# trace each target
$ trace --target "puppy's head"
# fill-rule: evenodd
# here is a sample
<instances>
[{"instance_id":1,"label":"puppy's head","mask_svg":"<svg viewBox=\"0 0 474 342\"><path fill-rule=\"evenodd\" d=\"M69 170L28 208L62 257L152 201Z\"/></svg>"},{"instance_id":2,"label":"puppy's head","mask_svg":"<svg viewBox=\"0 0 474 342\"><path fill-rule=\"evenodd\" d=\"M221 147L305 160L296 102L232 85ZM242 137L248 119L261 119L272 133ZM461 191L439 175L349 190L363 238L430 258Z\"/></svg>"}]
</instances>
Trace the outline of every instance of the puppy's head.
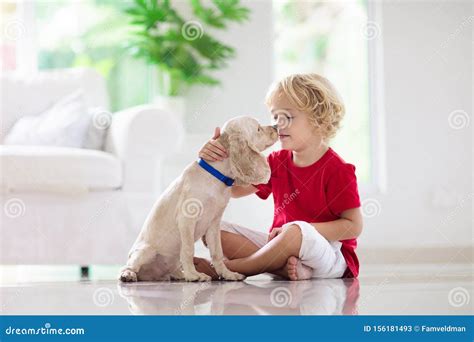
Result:
<instances>
[{"instance_id":1,"label":"puppy's head","mask_svg":"<svg viewBox=\"0 0 474 342\"><path fill-rule=\"evenodd\" d=\"M235 185L261 184L268 182L271 174L270 168L265 157L261 152L275 143L278 138L277 130L272 126L261 126L256 119L246 116L240 116L227 121L224 125L219 139L229 154L231 170L235 178Z\"/></svg>"}]
</instances>

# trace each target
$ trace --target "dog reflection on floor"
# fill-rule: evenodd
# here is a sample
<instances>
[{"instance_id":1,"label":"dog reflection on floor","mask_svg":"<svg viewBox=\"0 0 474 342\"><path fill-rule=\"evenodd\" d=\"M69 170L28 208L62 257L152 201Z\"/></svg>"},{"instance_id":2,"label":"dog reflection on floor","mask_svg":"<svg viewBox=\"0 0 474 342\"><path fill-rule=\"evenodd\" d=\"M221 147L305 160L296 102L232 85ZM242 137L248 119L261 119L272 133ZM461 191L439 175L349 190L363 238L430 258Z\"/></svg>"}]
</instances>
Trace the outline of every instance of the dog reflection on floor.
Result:
<instances>
[{"instance_id":1,"label":"dog reflection on floor","mask_svg":"<svg viewBox=\"0 0 474 342\"><path fill-rule=\"evenodd\" d=\"M157 283L153 282L133 283L118 283L119 295L126 300L132 314L141 315L357 315L357 301L359 297L359 281L355 279L319 279L296 282L282 281L272 281L220 282L195 283L175 282Z\"/></svg>"}]
</instances>

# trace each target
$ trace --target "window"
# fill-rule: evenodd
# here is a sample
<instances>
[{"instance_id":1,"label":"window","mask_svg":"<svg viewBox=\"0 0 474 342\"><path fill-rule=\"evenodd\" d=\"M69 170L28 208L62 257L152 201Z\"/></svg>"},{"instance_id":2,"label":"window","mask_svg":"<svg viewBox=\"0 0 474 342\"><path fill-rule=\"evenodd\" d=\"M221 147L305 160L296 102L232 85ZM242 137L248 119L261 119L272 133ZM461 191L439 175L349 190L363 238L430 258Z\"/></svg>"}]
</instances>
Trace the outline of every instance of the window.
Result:
<instances>
[{"instance_id":1,"label":"window","mask_svg":"<svg viewBox=\"0 0 474 342\"><path fill-rule=\"evenodd\" d=\"M67 0L56 0L54 1L31 1L2 3L2 14L7 13L10 17L4 17L3 32L11 32L10 35L21 36L2 40L2 70L22 69L30 71L83 66L95 69L106 79L110 98L111 110L115 111L147 102L151 83L150 68L142 61L136 60L125 51L124 44L127 40L130 28L129 20L122 10L130 5L130 1L90 0L71 1ZM29 49L20 51L15 55L22 45Z\"/></svg>"},{"instance_id":2,"label":"window","mask_svg":"<svg viewBox=\"0 0 474 342\"><path fill-rule=\"evenodd\" d=\"M22 26L17 19L17 5L13 2L0 2L0 16L1 30L0 35L1 57L0 62L2 71L10 71L16 69L17 45L18 38L22 33Z\"/></svg>"},{"instance_id":3,"label":"window","mask_svg":"<svg viewBox=\"0 0 474 342\"><path fill-rule=\"evenodd\" d=\"M346 107L346 114L340 131L330 145L347 161L355 164L358 178L363 185L374 182L374 175L372 171L371 136L371 113L369 99L369 44L376 33L377 27L368 27L368 10L366 1L292 1L274 1L275 43L275 78L279 79L291 73L316 72L328 78L340 92Z\"/></svg>"}]
</instances>

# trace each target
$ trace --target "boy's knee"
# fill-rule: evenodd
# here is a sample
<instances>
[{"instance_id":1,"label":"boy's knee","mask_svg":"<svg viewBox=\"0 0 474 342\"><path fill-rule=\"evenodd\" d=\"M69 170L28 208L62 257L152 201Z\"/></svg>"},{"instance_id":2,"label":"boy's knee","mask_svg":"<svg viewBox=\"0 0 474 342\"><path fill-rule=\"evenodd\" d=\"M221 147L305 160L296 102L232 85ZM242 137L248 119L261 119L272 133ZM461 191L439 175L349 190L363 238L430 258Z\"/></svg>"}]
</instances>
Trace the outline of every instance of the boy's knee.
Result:
<instances>
[{"instance_id":1,"label":"boy's knee","mask_svg":"<svg viewBox=\"0 0 474 342\"><path fill-rule=\"evenodd\" d=\"M298 254L302 241L302 235L300 227L296 224L290 224L284 228L281 234L285 235L284 236L284 240L287 244L287 247L292 250L298 251Z\"/></svg>"},{"instance_id":2,"label":"boy's knee","mask_svg":"<svg viewBox=\"0 0 474 342\"><path fill-rule=\"evenodd\" d=\"M290 224L283 229L282 233L284 233L288 235L297 235L301 236L301 231L300 227L296 224Z\"/></svg>"},{"instance_id":3,"label":"boy's knee","mask_svg":"<svg viewBox=\"0 0 474 342\"><path fill-rule=\"evenodd\" d=\"M229 248L232 247L232 241L234 237L235 234L225 231L221 231L221 244L224 254L225 255Z\"/></svg>"},{"instance_id":4,"label":"boy's knee","mask_svg":"<svg viewBox=\"0 0 474 342\"><path fill-rule=\"evenodd\" d=\"M232 237L231 234L234 234L226 231L221 231L221 242L222 244L226 242Z\"/></svg>"},{"instance_id":5,"label":"boy's knee","mask_svg":"<svg viewBox=\"0 0 474 342\"><path fill-rule=\"evenodd\" d=\"M233 234L226 231L221 231L221 244L224 243L225 240L228 239L228 234ZM201 238L202 241L205 246L208 247L207 242L205 236L207 235L203 235Z\"/></svg>"}]
</instances>

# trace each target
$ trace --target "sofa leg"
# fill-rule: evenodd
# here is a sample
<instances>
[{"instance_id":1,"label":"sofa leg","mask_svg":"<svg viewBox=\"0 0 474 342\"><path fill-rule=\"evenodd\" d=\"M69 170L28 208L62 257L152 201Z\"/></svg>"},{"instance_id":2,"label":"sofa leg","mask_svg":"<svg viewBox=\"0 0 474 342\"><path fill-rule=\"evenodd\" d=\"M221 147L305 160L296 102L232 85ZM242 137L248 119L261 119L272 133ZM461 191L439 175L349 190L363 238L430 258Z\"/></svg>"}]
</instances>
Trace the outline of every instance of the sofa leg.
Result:
<instances>
[{"instance_id":1,"label":"sofa leg","mask_svg":"<svg viewBox=\"0 0 474 342\"><path fill-rule=\"evenodd\" d=\"M81 264L80 269L81 279L84 280L88 280L89 278L89 266L82 266Z\"/></svg>"}]
</instances>

